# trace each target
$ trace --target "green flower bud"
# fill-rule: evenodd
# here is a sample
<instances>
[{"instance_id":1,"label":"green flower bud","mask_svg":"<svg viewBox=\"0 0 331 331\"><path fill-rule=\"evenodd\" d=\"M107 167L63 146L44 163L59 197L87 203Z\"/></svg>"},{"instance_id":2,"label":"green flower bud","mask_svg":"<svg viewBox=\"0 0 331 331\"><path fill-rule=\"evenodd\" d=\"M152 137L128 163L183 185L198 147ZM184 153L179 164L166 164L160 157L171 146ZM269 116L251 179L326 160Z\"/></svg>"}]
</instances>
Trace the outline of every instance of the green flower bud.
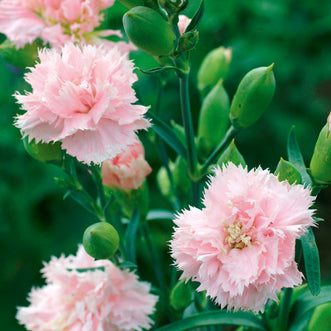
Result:
<instances>
[{"instance_id":1,"label":"green flower bud","mask_svg":"<svg viewBox=\"0 0 331 331\"><path fill-rule=\"evenodd\" d=\"M171 198L173 195L173 193L171 189L171 183L168 177L168 175L165 167L163 165L159 170L156 177L157 183L161 193L166 197ZM173 168L173 165L170 161L169 164L170 169Z\"/></svg>"},{"instance_id":2,"label":"green flower bud","mask_svg":"<svg viewBox=\"0 0 331 331\"><path fill-rule=\"evenodd\" d=\"M198 126L199 150L201 150L203 154L209 154L220 142L225 135L229 124L229 113L230 105L229 98L222 84L223 80L221 79L208 94L203 101L200 112Z\"/></svg>"},{"instance_id":3,"label":"green flower bud","mask_svg":"<svg viewBox=\"0 0 331 331\"><path fill-rule=\"evenodd\" d=\"M27 137L26 136L23 140L24 146L29 155L38 160L43 162L47 162L58 161L62 159L61 143L60 142L50 143L44 143L40 142L36 144L34 139L29 142Z\"/></svg>"},{"instance_id":4,"label":"green flower bud","mask_svg":"<svg viewBox=\"0 0 331 331\"><path fill-rule=\"evenodd\" d=\"M198 42L199 38L199 34L198 31L190 31L188 32L183 34L180 38L178 42L178 46L177 49L179 53L187 52L193 50L196 46Z\"/></svg>"},{"instance_id":5,"label":"green flower bud","mask_svg":"<svg viewBox=\"0 0 331 331\"><path fill-rule=\"evenodd\" d=\"M119 2L128 8L130 8L130 9L137 6L142 6L144 5L144 1L142 0L118 0Z\"/></svg>"},{"instance_id":6,"label":"green flower bud","mask_svg":"<svg viewBox=\"0 0 331 331\"><path fill-rule=\"evenodd\" d=\"M225 80L227 78L229 70L232 57L232 49L221 46L213 50L207 54L200 66L197 77L198 83L198 88L204 95L206 90L210 89L221 79Z\"/></svg>"},{"instance_id":7,"label":"green flower bud","mask_svg":"<svg viewBox=\"0 0 331 331\"><path fill-rule=\"evenodd\" d=\"M176 310L181 310L187 307L192 301L193 297L191 288L190 284L186 283L185 284L185 279L183 279L176 284L172 290L170 294L170 303L172 307Z\"/></svg>"},{"instance_id":8,"label":"green flower bud","mask_svg":"<svg viewBox=\"0 0 331 331\"><path fill-rule=\"evenodd\" d=\"M302 184L302 178L298 170L289 162L281 158L279 162L275 171L275 175L279 175L278 176L279 181L283 181L287 180L290 185L294 184L294 183L298 184Z\"/></svg>"},{"instance_id":9,"label":"green flower bud","mask_svg":"<svg viewBox=\"0 0 331 331\"><path fill-rule=\"evenodd\" d=\"M311 175L312 175L315 182L319 184L331 184L331 132L327 123L322 129L317 140L312 158L310 164ZM331 122L331 113L329 117L329 122Z\"/></svg>"},{"instance_id":10,"label":"green flower bud","mask_svg":"<svg viewBox=\"0 0 331 331\"><path fill-rule=\"evenodd\" d=\"M15 45L7 38L0 46L0 54L2 55L6 62L18 68L23 69L34 66L36 61L38 58L38 47L42 47L42 44L35 41L31 44L27 44L22 48L17 49Z\"/></svg>"},{"instance_id":11,"label":"green flower bud","mask_svg":"<svg viewBox=\"0 0 331 331\"><path fill-rule=\"evenodd\" d=\"M253 124L260 118L270 103L273 97L275 89L275 78L272 70L273 64L268 67L260 67L252 70L246 74L240 83L233 99L230 110L230 118L234 127L247 127Z\"/></svg>"},{"instance_id":12,"label":"green flower bud","mask_svg":"<svg viewBox=\"0 0 331 331\"><path fill-rule=\"evenodd\" d=\"M120 240L117 232L115 228L110 224L106 222L100 222L92 225L87 228L84 233L83 238L83 245L85 250L89 255L98 260L101 259L107 259L113 256L118 249Z\"/></svg>"},{"instance_id":13,"label":"green flower bud","mask_svg":"<svg viewBox=\"0 0 331 331\"><path fill-rule=\"evenodd\" d=\"M170 27L160 14L152 9L147 7L138 6L133 8L124 15L123 20L124 29L131 41L138 47L147 53L156 56L168 55L172 54L175 48L175 43L176 37Z\"/></svg>"},{"instance_id":14,"label":"green flower bud","mask_svg":"<svg viewBox=\"0 0 331 331\"><path fill-rule=\"evenodd\" d=\"M226 165L227 163L231 162L237 166L241 165L240 164L244 167L246 166L246 163L242 155L239 151L235 145L234 140L234 138L227 148L222 154L218 161L217 162L218 165L221 166L224 164Z\"/></svg>"}]
</instances>

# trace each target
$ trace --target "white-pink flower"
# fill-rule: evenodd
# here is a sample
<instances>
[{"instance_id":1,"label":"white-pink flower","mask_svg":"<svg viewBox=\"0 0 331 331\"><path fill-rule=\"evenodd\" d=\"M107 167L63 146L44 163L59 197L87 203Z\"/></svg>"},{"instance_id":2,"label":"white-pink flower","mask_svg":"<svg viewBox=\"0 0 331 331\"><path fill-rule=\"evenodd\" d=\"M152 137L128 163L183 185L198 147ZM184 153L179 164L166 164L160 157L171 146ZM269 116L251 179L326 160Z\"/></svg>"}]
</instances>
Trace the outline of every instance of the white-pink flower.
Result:
<instances>
[{"instance_id":1,"label":"white-pink flower","mask_svg":"<svg viewBox=\"0 0 331 331\"><path fill-rule=\"evenodd\" d=\"M150 294L150 284L138 280L137 276L132 272L121 270L107 260L94 261L90 256L86 254L84 248L80 245L76 256L61 257L57 258L53 257L49 263L44 265L42 272L47 284L40 288L33 288L29 295L30 307L18 307L17 320L29 330L34 331L116 331L149 329L153 321L148 316L154 312L154 307L157 301L157 296ZM88 268L100 268L92 270L81 270Z\"/></svg>"},{"instance_id":2,"label":"white-pink flower","mask_svg":"<svg viewBox=\"0 0 331 331\"><path fill-rule=\"evenodd\" d=\"M314 222L312 218L313 210L309 209L315 199L310 194L310 190L300 185L290 185L286 182L279 182L277 177L267 171L260 168L248 171L241 166L237 167L231 163L226 167L217 168L205 192L203 210L193 207L178 215L175 221L176 227L171 243L172 256L179 269L183 271L182 278L192 279L200 283L199 291L207 290L207 295L223 308L262 311L268 299L277 300L277 293L284 287L291 287L301 284L303 275L298 270L294 260L295 250L295 242Z\"/></svg>"},{"instance_id":3,"label":"white-pink flower","mask_svg":"<svg viewBox=\"0 0 331 331\"><path fill-rule=\"evenodd\" d=\"M45 42L54 47L63 46L67 41L89 43L95 41L98 36L111 35L117 35L121 32L112 30L100 31L94 31L100 24L103 19L102 10L113 5L115 0L0 0L0 32L5 34L17 47L23 47L25 44L30 43L37 38L41 38Z\"/></svg>"},{"instance_id":4,"label":"white-pink flower","mask_svg":"<svg viewBox=\"0 0 331 331\"><path fill-rule=\"evenodd\" d=\"M184 15L179 15L178 18L178 27L181 35L182 34L183 34L190 23L191 21L191 19Z\"/></svg>"},{"instance_id":5,"label":"white-pink flower","mask_svg":"<svg viewBox=\"0 0 331 331\"><path fill-rule=\"evenodd\" d=\"M151 168L145 159L145 155L144 148L140 140L138 138L133 145L128 146L127 150L119 154L114 158L103 162L102 166L103 184L105 185L117 187L123 189L138 189L143 183L147 175L151 173L152 169Z\"/></svg>"},{"instance_id":6,"label":"white-pink flower","mask_svg":"<svg viewBox=\"0 0 331 331\"><path fill-rule=\"evenodd\" d=\"M99 164L107 159L114 157L136 141L136 130L147 128L151 123L142 117L148 108L140 105L134 104L137 100L132 85L137 79L133 71L133 63L115 48L105 49L101 46L87 46L79 47L69 43L60 50L54 49L49 50L45 49L39 52L40 62L26 74L25 78L32 88L32 92L24 95L16 94L16 98L26 112L17 117L15 125L21 129L23 136L28 136L31 141L34 137L37 142L52 142L61 141L63 149L79 160L88 164L92 162Z\"/></svg>"}]
</instances>

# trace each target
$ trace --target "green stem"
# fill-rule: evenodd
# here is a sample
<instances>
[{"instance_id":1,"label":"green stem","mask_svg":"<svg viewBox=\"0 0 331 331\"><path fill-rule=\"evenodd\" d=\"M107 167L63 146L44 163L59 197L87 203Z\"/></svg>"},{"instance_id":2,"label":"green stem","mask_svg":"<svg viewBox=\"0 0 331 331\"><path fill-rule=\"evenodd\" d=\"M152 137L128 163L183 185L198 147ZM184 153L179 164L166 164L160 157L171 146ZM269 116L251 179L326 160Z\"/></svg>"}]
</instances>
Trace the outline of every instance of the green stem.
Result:
<instances>
[{"instance_id":1,"label":"green stem","mask_svg":"<svg viewBox=\"0 0 331 331\"><path fill-rule=\"evenodd\" d=\"M207 173L209 166L215 163L220 155L228 145L236 134L238 133L239 129L232 126L228 129L228 130L225 136L221 142L218 146L213 152L202 166L201 165L200 171L200 175L201 177L205 175Z\"/></svg>"},{"instance_id":2,"label":"green stem","mask_svg":"<svg viewBox=\"0 0 331 331\"><path fill-rule=\"evenodd\" d=\"M103 184L102 181L101 170L100 168L95 166L91 166L90 168L92 173L92 176L96 186L97 190L98 197L100 201L101 205L101 209L104 209L106 205L106 201Z\"/></svg>"},{"instance_id":3,"label":"green stem","mask_svg":"<svg viewBox=\"0 0 331 331\"><path fill-rule=\"evenodd\" d=\"M151 259L154 271L160 288L165 295L166 291L166 287L165 283L164 274L163 274L159 260L156 256L154 250L149 234L149 231L147 221L145 221L140 228L144 237L146 241L147 246Z\"/></svg>"},{"instance_id":4,"label":"green stem","mask_svg":"<svg viewBox=\"0 0 331 331\"><path fill-rule=\"evenodd\" d=\"M179 77L180 87L181 110L182 114L182 118L185 131L185 135L187 147L187 157L190 175L194 175L196 173L197 163L197 156L196 149L194 141L194 134L192 118L191 111L189 96L189 74L182 72Z\"/></svg>"},{"instance_id":5,"label":"green stem","mask_svg":"<svg viewBox=\"0 0 331 331\"><path fill-rule=\"evenodd\" d=\"M277 330L280 331L284 331L288 330L288 321L290 310L291 299L293 290L292 288L285 288L284 290L283 297L280 304L278 322L278 326Z\"/></svg>"}]
</instances>

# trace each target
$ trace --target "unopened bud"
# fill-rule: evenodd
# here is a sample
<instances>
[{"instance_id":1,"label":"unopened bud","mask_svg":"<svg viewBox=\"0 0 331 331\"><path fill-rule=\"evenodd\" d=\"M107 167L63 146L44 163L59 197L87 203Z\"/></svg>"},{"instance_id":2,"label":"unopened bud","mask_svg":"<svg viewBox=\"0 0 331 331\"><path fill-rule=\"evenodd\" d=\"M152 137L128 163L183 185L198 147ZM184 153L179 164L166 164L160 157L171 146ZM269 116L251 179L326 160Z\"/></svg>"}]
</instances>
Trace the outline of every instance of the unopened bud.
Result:
<instances>
[{"instance_id":1,"label":"unopened bud","mask_svg":"<svg viewBox=\"0 0 331 331\"><path fill-rule=\"evenodd\" d=\"M100 222L92 225L87 228L84 233L83 238L83 245L86 252L91 256L96 259L107 259L113 256L118 249L120 240L117 232L115 228L110 224L106 222Z\"/></svg>"},{"instance_id":2,"label":"unopened bud","mask_svg":"<svg viewBox=\"0 0 331 331\"><path fill-rule=\"evenodd\" d=\"M177 50L181 53L183 52L187 52L193 50L196 46L198 42L199 36L199 35L198 31L189 31L191 32L183 33L181 36L178 42L178 45Z\"/></svg>"},{"instance_id":3,"label":"unopened bud","mask_svg":"<svg viewBox=\"0 0 331 331\"><path fill-rule=\"evenodd\" d=\"M130 39L137 47L150 54L156 56L162 56L169 55L174 52L176 36L175 35L167 23L159 13L152 9L147 7L138 6L133 8L124 15L123 20L124 29Z\"/></svg>"},{"instance_id":4,"label":"unopened bud","mask_svg":"<svg viewBox=\"0 0 331 331\"><path fill-rule=\"evenodd\" d=\"M193 297L191 287L188 283L185 283L185 279L183 279L176 284L172 290L170 294L170 302L172 307L176 310L181 310L187 307L192 301Z\"/></svg>"},{"instance_id":5,"label":"unopened bud","mask_svg":"<svg viewBox=\"0 0 331 331\"><path fill-rule=\"evenodd\" d=\"M203 149L203 154L208 154L220 143L221 139L225 136L227 129L229 125L229 114L230 104L228 95L223 86L221 79L213 88L208 94L203 101L202 106L200 112L198 126L198 136L199 140L202 145L198 147L200 150Z\"/></svg>"},{"instance_id":6,"label":"unopened bud","mask_svg":"<svg viewBox=\"0 0 331 331\"><path fill-rule=\"evenodd\" d=\"M230 110L230 116L233 126L238 128L243 127L247 127L253 124L261 117L272 100L275 90L275 80L273 72L273 64L268 67L261 67L254 69L247 73L241 81L238 87L232 102Z\"/></svg>"},{"instance_id":7,"label":"unopened bud","mask_svg":"<svg viewBox=\"0 0 331 331\"><path fill-rule=\"evenodd\" d=\"M245 162L244 158L237 148L234 142L234 140L232 140L232 141L225 151L222 154L217 163L220 166L225 165L230 162L231 162L237 166L241 165L240 164L244 167L246 166L246 162Z\"/></svg>"},{"instance_id":8,"label":"unopened bud","mask_svg":"<svg viewBox=\"0 0 331 331\"><path fill-rule=\"evenodd\" d=\"M281 158L279 162L275 171L275 175L278 175L278 179L279 181L283 181L287 180L290 185L294 184L294 183L298 184L302 184L302 178L298 170L289 162Z\"/></svg>"},{"instance_id":9,"label":"unopened bud","mask_svg":"<svg viewBox=\"0 0 331 331\"><path fill-rule=\"evenodd\" d=\"M331 113L330 113L327 124L322 128L315 146L314 152L311 161L310 166L311 174L315 182L321 184L331 184Z\"/></svg>"},{"instance_id":10,"label":"unopened bud","mask_svg":"<svg viewBox=\"0 0 331 331\"><path fill-rule=\"evenodd\" d=\"M197 78L198 82L198 88L201 92L205 94L205 90L209 90L221 79L225 80L227 78L229 70L232 57L232 49L221 46L215 49L208 53L201 64L199 69Z\"/></svg>"},{"instance_id":11,"label":"unopened bud","mask_svg":"<svg viewBox=\"0 0 331 331\"><path fill-rule=\"evenodd\" d=\"M50 143L41 143L43 142L36 143L34 139L29 142L28 137L25 137L23 141L24 145L25 148L29 155L38 160L44 162L48 162L57 161L61 160L62 157L61 144L60 142Z\"/></svg>"}]
</instances>

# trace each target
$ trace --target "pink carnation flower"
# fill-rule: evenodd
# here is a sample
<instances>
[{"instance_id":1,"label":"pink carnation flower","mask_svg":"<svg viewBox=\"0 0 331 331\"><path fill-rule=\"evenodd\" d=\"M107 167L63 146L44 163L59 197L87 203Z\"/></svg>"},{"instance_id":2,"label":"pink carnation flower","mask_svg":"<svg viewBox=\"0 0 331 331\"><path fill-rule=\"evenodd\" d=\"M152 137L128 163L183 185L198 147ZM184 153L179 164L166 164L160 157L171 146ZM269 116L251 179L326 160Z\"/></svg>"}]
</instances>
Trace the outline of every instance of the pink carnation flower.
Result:
<instances>
[{"instance_id":1,"label":"pink carnation flower","mask_svg":"<svg viewBox=\"0 0 331 331\"><path fill-rule=\"evenodd\" d=\"M175 220L176 227L171 243L172 255L179 269L183 270L182 278L192 279L200 283L199 291L207 290L207 295L214 299L223 308L262 311L268 299L277 300L276 294L284 287L291 287L301 284L303 275L298 270L294 260L295 250L295 240L301 236L309 226L315 225L312 218L313 210L309 209L314 199L310 194L310 190L300 185L290 185L286 182L279 182L277 177L267 171L260 168L249 172L241 166L237 167L231 163L226 167L215 169L215 177L211 177L210 185L205 192L204 201L205 208L201 210L193 207L180 213Z\"/></svg>"},{"instance_id":2,"label":"pink carnation flower","mask_svg":"<svg viewBox=\"0 0 331 331\"><path fill-rule=\"evenodd\" d=\"M191 19L184 15L179 15L178 17L179 21L178 22L178 26L180 34L183 34L190 23L191 21Z\"/></svg>"},{"instance_id":3,"label":"pink carnation flower","mask_svg":"<svg viewBox=\"0 0 331 331\"><path fill-rule=\"evenodd\" d=\"M84 252L84 248L80 245L76 256L70 256L66 258L63 255L59 258L52 257L51 261L47 264L45 263L42 272L48 284L41 288L34 288L29 295L30 307L18 307L17 318L20 324L24 324L29 331L57 331L61 330L72 331L113 331L149 329L153 321L147 316L154 312L154 307L157 301L157 296L150 294L150 284L140 281L134 273L121 270L108 260L96 261ZM92 270L78 271L75 269L99 268Z\"/></svg>"},{"instance_id":4,"label":"pink carnation flower","mask_svg":"<svg viewBox=\"0 0 331 331\"><path fill-rule=\"evenodd\" d=\"M328 128L329 134L331 134L331 111L328 117Z\"/></svg>"},{"instance_id":5,"label":"pink carnation flower","mask_svg":"<svg viewBox=\"0 0 331 331\"><path fill-rule=\"evenodd\" d=\"M144 148L142 144L138 138L137 141L132 145L128 147L127 151L125 151L114 158L103 162L102 167L103 183L104 185L113 186L123 189L138 189L143 183L147 175L151 173L152 169L151 168L145 159L144 154Z\"/></svg>"},{"instance_id":6,"label":"pink carnation flower","mask_svg":"<svg viewBox=\"0 0 331 331\"><path fill-rule=\"evenodd\" d=\"M15 94L16 98L26 112L22 115L17 117L15 125L20 128L24 136L29 136L29 140L35 138L36 142L51 142L62 141L62 149L66 149L69 154L88 164L91 162L100 163L107 159L114 157L136 141L135 131L147 128L150 124L143 116L148 108L140 105L134 104L137 100L132 85L137 79L133 71L133 64L115 48L109 50L101 47L87 45L81 48L72 44L66 44L61 51L54 49L50 50L44 49L39 52L40 62L26 74L26 80L32 87L32 92L25 95Z\"/></svg>"},{"instance_id":7,"label":"pink carnation flower","mask_svg":"<svg viewBox=\"0 0 331 331\"><path fill-rule=\"evenodd\" d=\"M102 10L113 5L115 0L2 0L0 3L0 32L5 34L17 47L23 47L26 43L30 43L37 38L40 38L47 43L54 47L63 46L67 41L89 43L95 41L98 36L113 35L117 35L121 32L112 30L100 31L94 31L95 28L99 26L103 18Z\"/></svg>"}]
</instances>

